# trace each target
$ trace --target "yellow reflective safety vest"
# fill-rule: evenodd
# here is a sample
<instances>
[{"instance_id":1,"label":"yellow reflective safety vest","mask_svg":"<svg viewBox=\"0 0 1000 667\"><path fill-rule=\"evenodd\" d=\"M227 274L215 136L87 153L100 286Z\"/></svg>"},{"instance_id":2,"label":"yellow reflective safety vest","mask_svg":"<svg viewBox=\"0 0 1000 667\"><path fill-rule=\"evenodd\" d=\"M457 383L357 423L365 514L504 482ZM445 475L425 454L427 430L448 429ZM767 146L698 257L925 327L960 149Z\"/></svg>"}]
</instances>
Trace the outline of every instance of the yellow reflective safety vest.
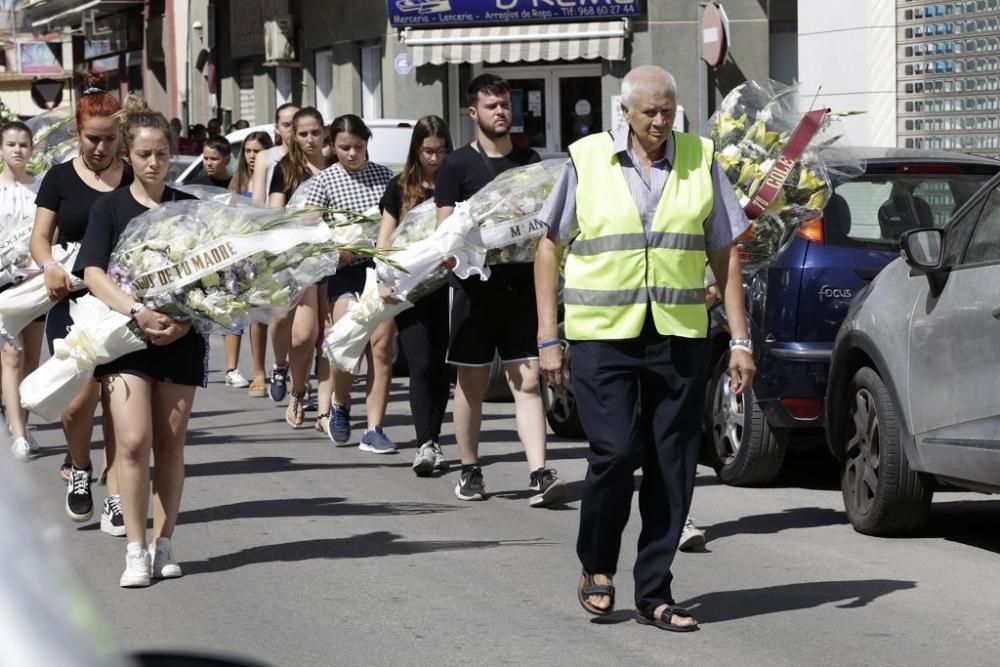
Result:
<instances>
[{"instance_id":1,"label":"yellow reflective safety vest","mask_svg":"<svg viewBox=\"0 0 1000 667\"><path fill-rule=\"evenodd\" d=\"M713 187L711 173L714 146L710 140L674 131L675 157L647 236L608 132L589 136L574 142L569 149L578 177L576 200L579 234L567 249L563 295L566 335L569 340L621 340L639 337L649 307L659 334L701 339L707 335L708 320L704 297L706 247L703 226L713 207Z\"/></svg>"}]
</instances>

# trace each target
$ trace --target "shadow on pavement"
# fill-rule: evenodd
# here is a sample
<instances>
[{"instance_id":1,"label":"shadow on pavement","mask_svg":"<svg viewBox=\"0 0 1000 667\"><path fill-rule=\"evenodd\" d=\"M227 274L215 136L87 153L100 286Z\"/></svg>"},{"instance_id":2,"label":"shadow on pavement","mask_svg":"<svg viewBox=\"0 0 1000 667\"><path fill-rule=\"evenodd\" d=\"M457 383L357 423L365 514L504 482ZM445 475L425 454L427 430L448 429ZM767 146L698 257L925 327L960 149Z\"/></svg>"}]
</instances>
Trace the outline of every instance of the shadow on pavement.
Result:
<instances>
[{"instance_id":1,"label":"shadow on pavement","mask_svg":"<svg viewBox=\"0 0 1000 667\"><path fill-rule=\"evenodd\" d=\"M1000 515L1000 500L972 500L960 501L936 502L932 504L930 517L924 529L908 537L915 538L939 538L1000 554L1000 533L996 529Z\"/></svg>"},{"instance_id":2,"label":"shadow on pavement","mask_svg":"<svg viewBox=\"0 0 1000 667\"><path fill-rule=\"evenodd\" d=\"M185 465L185 477L198 477L308 471L313 470L331 470L359 468L409 468L411 463L398 457L381 457L375 462L313 463L297 463L294 459L287 457L254 457L241 460L215 461L200 463L189 463ZM390 464L388 460L395 461Z\"/></svg>"},{"instance_id":3,"label":"shadow on pavement","mask_svg":"<svg viewBox=\"0 0 1000 667\"><path fill-rule=\"evenodd\" d=\"M583 446L578 447L564 447L549 449L546 453L547 461L550 463L557 460L564 460L585 459L589 451L589 447ZM483 454L481 449L480 463L485 466L489 464L505 462L525 462L525 455L523 450L501 454ZM499 438L494 441L506 442L511 441ZM515 433L513 437L516 443L517 437ZM482 442L488 442L485 438Z\"/></svg>"},{"instance_id":4,"label":"shadow on pavement","mask_svg":"<svg viewBox=\"0 0 1000 667\"><path fill-rule=\"evenodd\" d=\"M347 498L335 497L323 498L285 498L247 501L192 510L182 511L177 521L182 524L204 523L221 520L271 518L341 516L361 516L374 515L397 516L420 515L451 511L458 509L456 505L414 502L358 503L347 502Z\"/></svg>"},{"instance_id":5,"label":"shadow on pavement","mask_svg":"<svg viewBox=\"0 0 1000 667\"><path fill-rule=\"evenodd\" d=\"M319 539L253 547L236 552L198 561L183 561L185 575L221 572L259 563L282 562L296 562L319 559L347 559L420 554L424 553L505 547L522 547L551 546L551 542L544 542L539 538L532 540L495 540L413 541L403 540L401 535L386 531L379 531L343 538Z\"/></svg>"},{"instance_id":6,"label":"shadow on pavement","mask_svg":"<svg viewBox=\"0 0 1000 667\"><path fill-rule=\"evenodd\" d=\"M842 609L852 609L866 606L876 599L897 591L913 589L917 586L916 582L899 580L874 579L866 580L828 581L799 583L760 588L717 592L701 595L682 602L681 606L688 607L701 623L723 622L775 613L806 609L836 602L843 602L835 606Z\"/></svg>"},{"instance_id":7,"label":"shadow on pavement","mask_svg":"<svg viewBox=\"0 0 1000 667\"><path fill-rule=\"evenodd\" d=\"M774 488L798 488L815 490L840 491L839 463L823 445L823 447L814 446L807 449L789 451L782 469L777 479L765 487Z\"/></svg>"},{"instance_id":8,"label":"shadow on pavement","mask_svg":"<svg viewBox=\"0 0 1000 667\"><path fill-rule=\"evenodd\" d=\"M847 524L848 520L844 512L827 508L812 507L787 509L777 513L745 516L738 519L704 527L712 542L727 537L744 534L772 534L791 529L810 528Z\"/></svg>"}]
</instances>

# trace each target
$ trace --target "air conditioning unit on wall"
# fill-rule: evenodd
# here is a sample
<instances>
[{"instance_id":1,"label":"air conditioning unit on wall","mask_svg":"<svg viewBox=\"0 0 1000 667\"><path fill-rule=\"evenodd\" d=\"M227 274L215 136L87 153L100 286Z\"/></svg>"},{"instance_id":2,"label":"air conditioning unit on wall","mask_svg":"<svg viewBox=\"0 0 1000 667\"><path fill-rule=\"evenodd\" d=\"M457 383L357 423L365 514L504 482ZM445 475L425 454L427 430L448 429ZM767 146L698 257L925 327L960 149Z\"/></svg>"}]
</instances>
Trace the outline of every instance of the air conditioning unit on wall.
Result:
<instances>
[{"instance_id":1,"label":"air conditioning unit on wall","mask_svg":"<svg viewBox=\"0 0 1000 667\"><path fill-rule=\"evenodd\" d=\"M284 15L267 20L264 25L265 49L265 60L267 64L286 64L296 60L296 56L294 40L294 24L292 15Z\"/></svg>"}]
</instances>

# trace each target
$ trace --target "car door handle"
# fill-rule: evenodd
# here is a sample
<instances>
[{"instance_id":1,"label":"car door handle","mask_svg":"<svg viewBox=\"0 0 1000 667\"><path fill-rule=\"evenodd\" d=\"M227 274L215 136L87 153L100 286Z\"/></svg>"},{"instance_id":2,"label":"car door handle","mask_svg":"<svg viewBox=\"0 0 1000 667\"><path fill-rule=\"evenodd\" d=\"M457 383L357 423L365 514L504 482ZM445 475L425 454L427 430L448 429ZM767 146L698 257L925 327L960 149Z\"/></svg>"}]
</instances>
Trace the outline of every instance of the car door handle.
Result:
<instances>
[{"instance_id":1,"label":"car door handle","mask_svg":"<svg viewBox=\"0 0 1000 667\"><path fill-rule=\"evenodd\" d=\"M879 269L863 268L855 268L855 273L860 277L865 280L869 282L874 279L879 272Z\"/></svg>"},{"instance_id":2,"label":"car door handle","mask_svg":"<svg viewBox=\"0 0 1000 667\"><path fill-rule=\"evenodd\" d=\"M992 310L992 314L993 318L998 319L1000 319L1000 305Z\"/></svg>"}]
</instances>

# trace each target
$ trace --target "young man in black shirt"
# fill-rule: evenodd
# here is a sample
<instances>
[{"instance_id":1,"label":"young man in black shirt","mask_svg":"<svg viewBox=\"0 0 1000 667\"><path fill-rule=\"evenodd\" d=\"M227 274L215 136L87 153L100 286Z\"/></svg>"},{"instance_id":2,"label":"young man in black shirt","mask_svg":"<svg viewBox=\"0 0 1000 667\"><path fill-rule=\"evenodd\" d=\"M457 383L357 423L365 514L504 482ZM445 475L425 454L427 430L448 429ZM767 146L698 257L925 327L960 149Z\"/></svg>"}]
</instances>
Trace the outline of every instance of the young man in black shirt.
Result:
<instances>
[{"instance_id":1,"label":"young man in black shirt","mask_svg":"<svg viewBox=\"0 0 1000 667\"><path fill-rule=\"evenodd\" d=\"M215 136L206 140L202 151L204 175L194 180L191 184L208 185L229 189L231 177L228 172L228 167L231 157L231 146L228 140L220 136Z\"/></svg>"},{"instance_id":2,"label":"young man in black shirt","mask_svg":"<svg viewBox=\"0 0 1000 667\"><path fill-rule=\"evenodd\" d=\"M540 395L533 265L527 262L491 266L491 278L485 283L476 278L451 281L454 289L448 362L459 367L454 406L455 429L463 469L454 493L460 500L485 500L486 492L478 455L483 401L495 355L499 354L515 399L517 431L525 449L531 474L529 488L536 493L529 499L532 506L550 506L564 499L567 486L546 466L546 431L543 402ZM540 161L539 155L529 148L513 145L510 135L512 119L509 82L493 74L476 76L467 89L469 115L476 124L476 139L446 157L435 178L435 199L439 224L453 212L456 204L469 198L505 170Z\"/></svg>"}]
</instances>

